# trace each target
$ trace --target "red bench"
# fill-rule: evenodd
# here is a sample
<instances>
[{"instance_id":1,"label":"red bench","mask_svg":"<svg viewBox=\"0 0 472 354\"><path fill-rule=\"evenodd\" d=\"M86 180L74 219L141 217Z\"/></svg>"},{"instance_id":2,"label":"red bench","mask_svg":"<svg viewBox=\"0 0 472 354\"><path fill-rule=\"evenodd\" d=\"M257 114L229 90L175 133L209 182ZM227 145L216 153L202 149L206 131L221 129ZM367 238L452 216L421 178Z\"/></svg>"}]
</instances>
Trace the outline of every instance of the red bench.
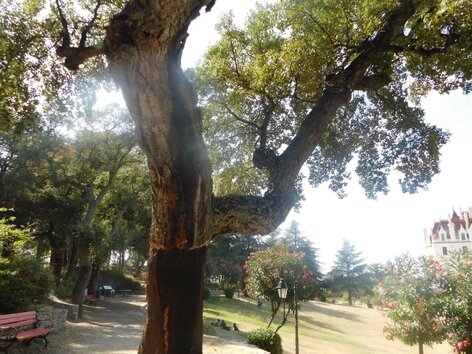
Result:
<instances>
[{"instance_id":1,"label":"red bench","mask_svg":"<svg viewBox=\"0 0 472 354\"><path fill-rule=\"evenodd\" d=\"M90 294L86 295L85 299L85 303L88 303L90 305L95 305L97 301L97 299L93 294Z\"/></svg>"},{"instance_id":2,"label":"red bench","mask_svg":"<svg viewBox=\"0 0 472 354\"><path fill-rule=\"evenodd\" d=\"M37 328L36 326L37 322L36 311L30 311L28 312L16 313L12 314L0 315L0 342L8 342L8 346L0 348L0 350L7 354L7 349L15 342L27 341L29 343L36 338L41 338L44 342L44 348L47 348L47 341L46 336L54 330L54 328Z\"/></svg>"}]
</instances>

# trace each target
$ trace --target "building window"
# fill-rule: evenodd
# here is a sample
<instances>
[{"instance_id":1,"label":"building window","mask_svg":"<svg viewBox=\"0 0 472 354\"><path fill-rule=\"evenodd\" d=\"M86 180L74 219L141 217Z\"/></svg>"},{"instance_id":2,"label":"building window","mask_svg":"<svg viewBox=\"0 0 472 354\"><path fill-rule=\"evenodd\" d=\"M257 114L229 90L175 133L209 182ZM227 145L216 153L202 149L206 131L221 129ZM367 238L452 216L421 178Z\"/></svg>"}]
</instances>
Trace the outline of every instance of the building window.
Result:
<instances>
[{"instance_id":1,"label":"building window","mask_svg":"<svg viewBox=\"0 0 472 354\"><path fill-rule=\"evenodd\" d=\"M445 257L448 253L447 247L442 247L442 252Z\"/></svg>"},{"instance_id":2,"label":"building window","mask_svg":"<svg viewBox=\"0 0 472 354\"><path fill-rule=\"evenodd\" d=\"M441 241L445 241L445 234L441 234Z\"/></svg>"},{"instance_id":3,"label":"building window","mask_svg":"<svg viewBox=\"0 0 472 354\"><path fill-rule=\"evenodd\" d=\"M461 233L461 238L462 240L466 240L466 238L465 233Z\"/></svg>"},{"instance_id":4,"label":"building window","mask_svg":"<svg viewBox=\"0 0 472 354\"><path fill-rule=\"evenodd\" d=\"M463 246L462 250L464 251L462 252L468 252L468 247L467 246Z\"/></svg>"}]
</instances>

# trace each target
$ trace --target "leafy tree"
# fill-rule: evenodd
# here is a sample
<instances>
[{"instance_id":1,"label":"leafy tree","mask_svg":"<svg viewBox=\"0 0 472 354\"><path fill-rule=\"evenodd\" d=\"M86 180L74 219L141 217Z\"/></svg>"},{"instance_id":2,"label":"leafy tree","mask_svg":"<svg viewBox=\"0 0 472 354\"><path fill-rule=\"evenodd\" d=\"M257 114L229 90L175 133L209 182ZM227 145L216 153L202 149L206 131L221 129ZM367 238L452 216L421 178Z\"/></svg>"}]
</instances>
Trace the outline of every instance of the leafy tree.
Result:
<instances>
[{"instance_id":1,"label":"leafy tree","mask_svg":"<svg viewBox=\"0 0 472 354\"><path fill-rule=\"evenodd\" d=\"M303 235L299 229L299 225L297 221L293 221L286 230L284 234L280 237L278 242L285 244L288 248L290 252L298 253L303 255L303 261L308 270L313 273L317 279L321 279L321 272L319 263L317 257L317 249L313 246L312 242Z\"/></svg>"},{"instance_id":2,"label":"leafy tree","mask_svg":"<svg viewBox=\"0 0 472 354\"><path fill-rule=\"evenodd\" d=\"M208 272L207 277L212 282L216 282L222 289L231 288L244 288L244 282L245 272L244 265L250 253L258 251L263 247L261 238L245 235L237 234L235 235L230 235L213 240L209 247L208 254Z\"/></svg>"},{"instance_id":3,"label":"leafy tree","mask_svg":"<svg viewBox=\"0 0 472 354\"><path fill-rule=\"evenodd\" d=\"M348 240L344 240L341 248L337 253L335 262L330 272L334 279L334 281L337 287L348 292L348 297L349 305L352 305L352 295L354 291L360 289L366 285L365 269L366 265L361 257L361 252L356 251L355 246L351 244Z\"/></svg>"},{"instance_id":4,"label":"leafy tree","mask_svg":"<svg viewBox=\"0 0 472 354\"><path fill-rule=\"evenodd\" d=\"M442 282L441 287L441 298L443 302L443 309L442 316L445 321L445 330L448 334L447 339L449 343L453 346L454 352L465 353L472 353L472 257L468 251L463 253L451 253L446 264L446 273L440 273Z\"/></svg>"},{"instance_id":5,"label":"leafy tree","mask_svg":"<svg viewBox=\"0 0 472 354\"><path fill-rule=\"evenodd\" d=\"M440 291L440 277L445 271L439 262L423 257L416 260L407 254L397 258L392 262L386 264L386 276L381 288L383 294L382 305L382 312L389 320L389 324L383 327L388 339L398 338L404 343L410 345L418 344L420 354L422 354L424 345L431 345L435 343L440 343L444 340L447 333L441 323L442 303Z\"/></svg>"},{"instance_id":6,"label":"leafy tree","mask_svg":"<svg viewBox=\"0 0 472 354\"><path fill-rule=\"evenodd\" d=\"M31 234L29 228L22 228L13 224L15 217L13 216L0 217L0 287L2 290L0 293L0 313L7 313L23 311L31 309L36 302L42 302L52 289L53 281L50 271L44 266L43 262L32 255L29 248L31 245ZM4 208L0 208L0 214L8 211Z\"/></svg>"},{"instance_id":7,"label":"leafy tree","mask_svg":"<svg viewBox=\"0 0 472 354\"><path fill-rule=\"evenodd\" d=\"M308 300L313 298L316 286L316 276L307 266L304 262L304 255L300 253L294 253L289 251L287 245L280 244L258 252L251 253L245 265L247 274L246 279L246 288L249 295L255 298L263 298L271 302L271 306L272 316L267 327L271 325L279 309L282 302L278 294L277 287L281 277L285 280L289 290L287 294L286 302L289 308L281 324L277 330L285 323L290 311L294 312L294 286L297 282L297 300Z\"/></svg>"},{"instance_id":8,"label":"leafy tree","mask_svg":"<svg viewBox=\"0 0 472 354\"><path fill-rule=\"evenodd\" d=\"M310 180L315 186L327 180L340 196L349 177L345 167L355 154L358 158L357 172L368 196L387 192L387 173L393 169L402 174L401 184L404 191L413 192L426 186L438 170L439 149L447 141L447 134L423 122L423 113L407 95L416 98L434 88L444 92L457 88L470 89L472 73L470 61L471 8L467 0L336 1L284 0L276 4L258 8L248 20L246 29L239 29L227 18L220 27L223 39L209 52L194 82L200 91L205 114L204 125L194 92L181 69L180 60L189 25L202 9L210 10L216 0L132 1L64 3L58 0L49 17L36 16L46 3L25 0L24 4L37 4L35 13L26 20L37 19L50 36L34 48L48 48L53 45L67 68L89 78L85 73L102 73L106 56L108 70L121 88L136 126L138 141L147 156L152 186L153 220L151 230L148 288L149 314L139 353L173 353L200 352L202 343L202 301L204 266L207 246L212 239L223 234L266 234L275 229L299 200L301 167L309 160ZM18 30L13 24L29 22L3 11L1 16L12 20L6 39L14 38ZM59 82L52 71L31 78L51 78L51 82ZM205 130L208 143L219 147L206 150L202 134ZM54 68L54 60L44 60ZM50 91L45 100L55 96Z\"/></svg>"},{"instance_id":9,"label":"leafy tree","mask_svg":"<svg viewBox=\"0 0 472 354\"><path fill-rule=\"evenodd\" d=\"M14 224L16 218L13 216L0 217L0 257L6 259L13 255L20 250L23 245L30 239L30 230L26 228L20 228ZM0 213L6 213L8 210L5 208L0 208Z\"/></svg>"}]
</instances>

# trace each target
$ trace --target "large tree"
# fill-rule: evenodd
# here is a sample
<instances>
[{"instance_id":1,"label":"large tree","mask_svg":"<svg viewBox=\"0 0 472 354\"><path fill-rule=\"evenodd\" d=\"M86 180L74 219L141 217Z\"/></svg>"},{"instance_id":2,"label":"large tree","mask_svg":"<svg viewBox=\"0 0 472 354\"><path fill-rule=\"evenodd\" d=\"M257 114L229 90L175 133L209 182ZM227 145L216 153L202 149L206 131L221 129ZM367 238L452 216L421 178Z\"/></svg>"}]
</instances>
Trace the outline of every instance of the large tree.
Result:
<instances>
[{"instance_id":1,"label":"large tree","mask_svg":"<svg viewBox=\"0 0 472 354\"><path fill-rule=\"evenodd\" d=\"M352 296L354 291L358 290L368 283L367 279L367 275L365 272L366 265L363 258L361 258L361 253L356 250L354 245L345 239L340 250L337 253L335 262L330 272L337 287L348 292L348 299L349 305L352 305Z\"/></svg>"},{"instance_id":2,"label":"large tree","mask_svg":"<svg viewBox=\"0 0 472 354\"><path fill-rule=\"evenodd\" d=\"M369 196L387 191L386 176L393 169L403 174L402 187L408 193L425 186L438 171L439 149L446 141L446 135L440 130L424 123L422 111L408 101L408 90L414 89L416 96L435 88L443 92L460 87L469 89L471 80L470 42L472 10L469 0L392 0L388 1L286 0L275 6L262 7L251 17L246 30L237 29L230 21L221 27L224 38L210 54L209 70L202 79L195 79L202 91L202 103L209 104L206 128L208 143L227 141L220 149L226 155L211 154L217 184L214 189L210 158L202 134L202 118L192 86L179 65L189 26L204 7L208 12L216 0L150 0L69 2L67 6L56 0L54 12L59 20L54 23L49 17L45 27L55 39L61 38L55 49L70 70L77 71L89 59L105 57L112 76L120 87L135 124L139 144L147 156L152 189L153 216L150 237L148 292L148 316L139 353L200 353L202 349L202 297L204 266L207 246L214 237L230 233L267 234L282 222L300 197L296 187L302 165L309 159L310 179L315 185L330 179L332 188L341 194L348 175L346 167L354 154L358 157L358 175ZM226 173L234 165L233 171L248 174L255 185L242 183L242 188L224 188L248 180ZM45 18L37 10L35 19ZM44 48L57 43L49 40Z\"/></svg>"}]
</instances>

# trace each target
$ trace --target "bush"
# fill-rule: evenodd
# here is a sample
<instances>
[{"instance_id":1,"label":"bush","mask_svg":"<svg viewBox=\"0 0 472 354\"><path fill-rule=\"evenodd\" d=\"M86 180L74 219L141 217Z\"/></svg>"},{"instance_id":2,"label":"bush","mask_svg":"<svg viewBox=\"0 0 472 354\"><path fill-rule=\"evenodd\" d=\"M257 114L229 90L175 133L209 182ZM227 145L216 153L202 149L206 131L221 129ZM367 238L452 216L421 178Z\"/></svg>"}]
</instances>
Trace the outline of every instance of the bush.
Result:
<instances>
[{"instance_id":1,"label":"bush","mask_svg":"<svg viewBox=\"0 0 472 354\"><path fill-rule=\"evenodd\" d=\"M135 293L143 293L144 289L138 281L127 275L123 274L122 270L115 268L109 270L100 270L100 285L111 285L115 290L126 289L132 290Z\"/></svg>"},{"instance_id":2,"label":"bush","mask_svg":"<svg viewBox=\"0 0 472 354\"><path fill-rule=\"evenodd\" d=\"M210 290L206 287L204 287L203 292L203 298L204 300L208 300L211 296L211 294Z\"/></svg>"},{"instance_id":3,"label":"bush","mask_svg":"<svg viewBox=\"0 0 472 354\"><path fill-rule=\"evenodd\" d=\"M225 290L224 288L224 293L225 297L229 299L233 298L234 294L234 289L232 288L226 288Z\"/></svg>"},{"instance_id":4,"label":"bush","mask_svg":"<svg viewBox=\"0 0 472 354\"><path fill-rule=\"evenodd\" d=\"M60 299L64 300L68 300L71 298L73 289L75 284L73 281L67 280L62 282L58 285L56 287L54 290L55 295Z\"/></svg>"},{"instance_id":5,"label":"bush","mask_svg":"<svg viewBox=\"0 0 472 354\"><path fill-rule=\"evenodd\" d=\"M7 259L0 259L0 313L6 313L19 312L33 309L35 305L42 303L53 288L54 281L50 270L34 257L29 255L17 255Z\"/></svg>"},{"instance_id":6,"label":"bush","mask_svg":"<svg viewBox=\"0 0 472 354\"><path fill-rule=\"evenodd\" d=\"M265 328L261 328L250 332L248 336L248 343L255 345L261 349L268 351L272 354L283 354L282 345L282 341L280 335L270 329Z\"/></svg>"}]
</instances>

